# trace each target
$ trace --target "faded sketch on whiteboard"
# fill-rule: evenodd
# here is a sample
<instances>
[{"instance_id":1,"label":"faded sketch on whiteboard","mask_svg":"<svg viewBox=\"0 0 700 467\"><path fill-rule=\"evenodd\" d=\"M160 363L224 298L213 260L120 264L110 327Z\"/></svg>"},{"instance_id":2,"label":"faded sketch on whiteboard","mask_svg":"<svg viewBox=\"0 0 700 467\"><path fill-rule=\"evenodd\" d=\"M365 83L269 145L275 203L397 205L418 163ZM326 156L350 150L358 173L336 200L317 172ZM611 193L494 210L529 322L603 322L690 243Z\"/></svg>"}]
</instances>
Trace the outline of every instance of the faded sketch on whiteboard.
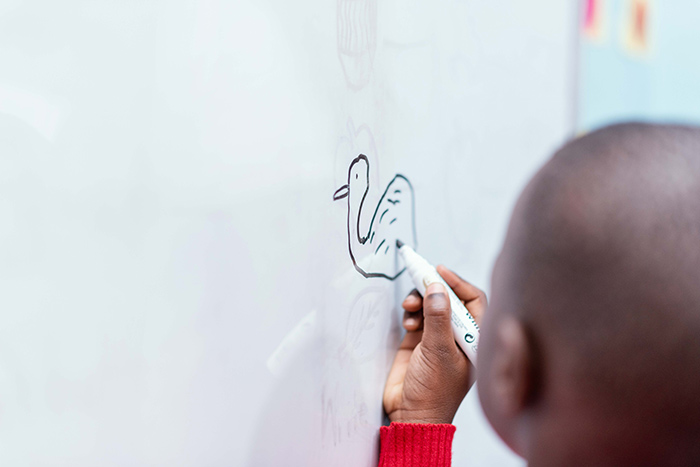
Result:
<instances>
[{"instance_id":1,"label":"faded sketch on whiteboard","mask_svg":"<svg viewBox=\"0 0 700 467\"><path fill-rule=\"evenodd\" d=\"M363 88L369 83L373 68L374 58L377 46L377 0L337 0L337 41L338 55L345 77L347 85L350 89L357 91Z\"/></svg>"},{"instance_id":2,"label":"faded sketch on whiteboard","mask_svg":"<svg viewBox=\"0 0 700 467\"><path fill-rule=\"evenodd\" d=\"M398 174L390 181L376 206L364 206L370 189L370 169L368 157L360 153L349 166L347 184L338 189L333 196L334 201L347 199L347 229L349 254L356 270L366 278L382 278L394 281L406 268L399 269L396 251L396 239L415 247L416 243L414 191L410 182L405 176ZM366 225L366 218L362 213L368 209L374 209L368 228L363 230L363 220Z\"/></svg>"}]
</instances>

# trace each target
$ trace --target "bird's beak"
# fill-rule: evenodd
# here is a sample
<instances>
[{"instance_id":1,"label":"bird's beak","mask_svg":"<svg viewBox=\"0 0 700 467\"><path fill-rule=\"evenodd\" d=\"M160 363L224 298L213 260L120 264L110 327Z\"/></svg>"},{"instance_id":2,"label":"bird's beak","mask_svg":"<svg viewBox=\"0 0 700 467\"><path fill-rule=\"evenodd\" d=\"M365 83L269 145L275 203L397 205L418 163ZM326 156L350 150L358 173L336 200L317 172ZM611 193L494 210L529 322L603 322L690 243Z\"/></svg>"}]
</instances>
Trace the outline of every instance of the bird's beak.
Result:
<instances>
[{"instance_id":1,"label":"bird's beak","mask_svg":"<svg viewBox=\"0 0 700 467\"><path fill-rule=\"evenodd\" d=\"M333 200L336 201L347 197L349 192L349 187L348 185L344 185L341 187L334 193Z\"/></svg>"}]
</instances>

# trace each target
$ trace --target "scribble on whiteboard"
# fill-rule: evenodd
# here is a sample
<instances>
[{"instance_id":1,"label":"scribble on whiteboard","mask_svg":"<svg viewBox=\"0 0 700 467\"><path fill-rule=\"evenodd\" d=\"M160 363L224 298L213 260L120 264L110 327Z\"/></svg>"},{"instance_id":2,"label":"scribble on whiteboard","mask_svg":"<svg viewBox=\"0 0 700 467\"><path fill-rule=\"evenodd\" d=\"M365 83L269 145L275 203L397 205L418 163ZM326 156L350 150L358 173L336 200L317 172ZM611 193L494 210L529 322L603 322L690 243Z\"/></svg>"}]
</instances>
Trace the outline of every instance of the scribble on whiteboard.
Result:
<instances>
[{"instance_id":1,"label":"scribble on whiteboard","mask_svg":"<svg viewBox=\"0 0 700 467\"><path fill-rule=\"evenodd\" d=\"M352 395L349 394L352 386L340 387L339 383L335 383L335 392L330 388L324 387L321 396L321 406L322 448L336 447L343 443L357 438L359 434L368 431L372 425L369 419L370 411L362 393L356 389L352 389ZM331 394L342 391L345 399L349 399L347 403L342 405L335 401Z\"/></svg>"},{"instance_id":2,"label":"scribble on whiteboard","mask_svg":"<svg viewBox=\"0 0 700 467\"><path fill-rule=\"evenodd\" d=\"M372 72L373 62L377 44L377 0L337 0L337 39L338 55L348 87L353 90L360 90L368 84Z\"/></svg>"},{"instance_id":3,"label":"scribble on whiteboard","mask_svg":"<svg viewBox=\"0 0 700 467\"><path fill-rule=\"evenodd\" d=\"M332 198L336 201L347 198L347 228L349 253L355 269L366 278L381 278L395 280L405 269L398 270L396 250L396 240L400 239L405 243L416 247L414 191L410 182L404 175L396 174L386 188L374 210L368 230L362 232L362 214L370 187L370 170L368 157L361 153L352 162L349 168L347 183L337 190Z\"/></svg>"}]
</instances>

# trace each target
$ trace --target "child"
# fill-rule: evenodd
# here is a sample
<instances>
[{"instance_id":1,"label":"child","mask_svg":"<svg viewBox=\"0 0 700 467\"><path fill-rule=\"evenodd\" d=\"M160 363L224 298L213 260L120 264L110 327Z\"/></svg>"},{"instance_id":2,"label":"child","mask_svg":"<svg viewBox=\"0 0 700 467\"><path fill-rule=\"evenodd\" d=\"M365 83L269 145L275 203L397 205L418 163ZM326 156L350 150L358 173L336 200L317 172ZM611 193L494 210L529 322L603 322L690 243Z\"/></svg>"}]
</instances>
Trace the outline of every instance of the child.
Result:
<instances>
[{"instance_id":1,"label":"child","mask_svg":"<svg viewBox=\"0 0 700 467\"><path fill-rule=\"evenodd\" d=\"M524 190L513 214L505 242L492 274L492 304L485 315L486 297L482 292L441 266L439 272L479 321L484 316L478 360L479 395L486 416L502 439L533 466L700 466L700 130L687 127L627 124L606 128L567 144L545 165ZM404 300L406 336L397 354L385 388L384 405L392 424L381 429L381 466L450 466L453 416L469 388L474 369L454 342L450 322L450 306L443 287L434 283L423 300L414 292Z\"/></svg>"}]
</instances>

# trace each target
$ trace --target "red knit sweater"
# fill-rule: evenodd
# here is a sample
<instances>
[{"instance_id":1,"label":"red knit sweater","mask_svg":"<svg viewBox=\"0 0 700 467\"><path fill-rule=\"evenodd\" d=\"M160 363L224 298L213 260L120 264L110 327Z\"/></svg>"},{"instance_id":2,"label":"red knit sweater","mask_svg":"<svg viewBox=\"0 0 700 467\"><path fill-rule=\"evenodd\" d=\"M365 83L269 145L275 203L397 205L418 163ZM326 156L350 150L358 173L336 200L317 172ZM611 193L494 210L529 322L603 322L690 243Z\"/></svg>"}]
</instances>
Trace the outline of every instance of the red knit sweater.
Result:
<instances>
[{"instance_id":1,"label":"red knit sweater","mask_svg":"<svg viewBox=\"0 0 700 467\"><path fill-rule=\"evenodd\" d=\"M451 467L451 446L456 427L450 424L426 424L392 423L387 427L380 427L380 454L379 467Z\"/></svg>"}]
</instances>

